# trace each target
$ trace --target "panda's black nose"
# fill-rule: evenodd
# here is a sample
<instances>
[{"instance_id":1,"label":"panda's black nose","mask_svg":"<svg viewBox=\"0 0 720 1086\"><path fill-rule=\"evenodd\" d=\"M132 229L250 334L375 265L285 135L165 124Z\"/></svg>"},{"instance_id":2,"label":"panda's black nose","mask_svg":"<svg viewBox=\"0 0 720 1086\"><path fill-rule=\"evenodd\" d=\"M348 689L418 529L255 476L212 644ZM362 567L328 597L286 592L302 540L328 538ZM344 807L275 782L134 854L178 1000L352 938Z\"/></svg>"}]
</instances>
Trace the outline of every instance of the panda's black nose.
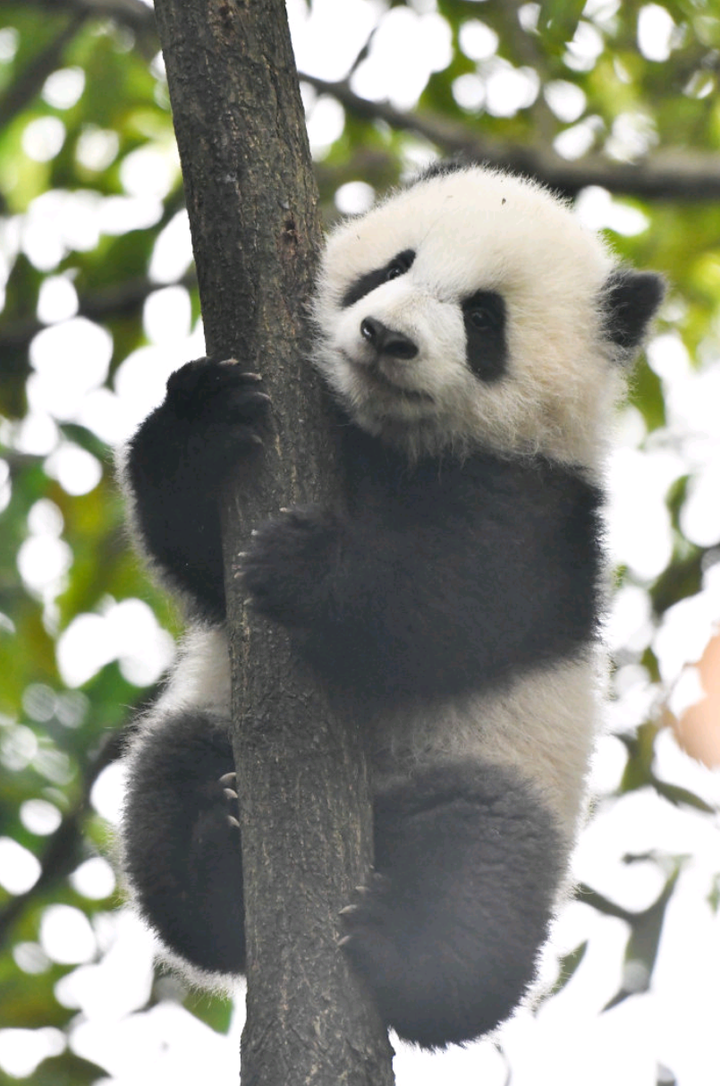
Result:
<instances>
[{"instance_id":1,"label":"panda's black nose","mask_svg":"<svg viewBox=\"0 0 720 1086\"><path fill-rule=\"evenodd\" d=\"M372 317L367 317L362 320L360 327L361 336L380 354L399 359L410 359L418 355L418 347L411 339L402 333L389 328L380 321Z\"/></svg>"}]
</instances>

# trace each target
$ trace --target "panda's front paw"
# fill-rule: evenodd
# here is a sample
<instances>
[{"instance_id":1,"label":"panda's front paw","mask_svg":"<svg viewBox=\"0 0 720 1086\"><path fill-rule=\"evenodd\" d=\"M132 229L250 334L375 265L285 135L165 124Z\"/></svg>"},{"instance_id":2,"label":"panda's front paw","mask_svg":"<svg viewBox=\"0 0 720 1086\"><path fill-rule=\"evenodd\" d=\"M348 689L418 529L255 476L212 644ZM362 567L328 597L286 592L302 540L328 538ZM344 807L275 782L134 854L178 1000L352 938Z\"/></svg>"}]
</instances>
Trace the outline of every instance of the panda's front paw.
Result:
<instances>
[{"instance_id":1,"label":"panda's front paw","mask_svg":"<svg viewBox=\"0 0 720 1086\"><path fill-rule=\"evenodd\" d=\"M306 626L316 618L326 581L339 557L341 542L341 526L335 514L318 506L307 506L282 510L280 516L266 522L253 532L248 549L240 555L236 573L250 598L253 609L269 618L288 626Z\"/></svg>"},{"instance_id":2,"label":"panda's front paw","mask_svg":"<svg viewBox=\"0 0 720 1086\"><path fill-rule=\"evenodd\" d=\"M214 463L205 465L210 470L222 471L232 466L234 457L263 445L261 433L271 402L270 398L262 389L262 378L259 374L243 371L240 363L232 359L202 358L187 363L171 375L167 383L166 398L161 410L189 430L187 453L203 461L210 455Z\"/></svg>"}]
</instances>

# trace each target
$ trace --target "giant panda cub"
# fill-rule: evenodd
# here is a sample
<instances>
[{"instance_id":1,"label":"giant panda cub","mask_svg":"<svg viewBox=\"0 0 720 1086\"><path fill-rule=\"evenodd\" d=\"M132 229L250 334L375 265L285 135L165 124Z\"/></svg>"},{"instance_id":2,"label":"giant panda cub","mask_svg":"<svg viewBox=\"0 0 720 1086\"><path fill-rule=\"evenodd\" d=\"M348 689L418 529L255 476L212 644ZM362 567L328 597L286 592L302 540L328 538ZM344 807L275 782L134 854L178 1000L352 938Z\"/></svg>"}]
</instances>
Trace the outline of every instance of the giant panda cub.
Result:
<instances>
[{"instance_id":1,"label":"giant panda cub","mask_svg":"<svg viewBox=\"0 0 720 1086\"><path fill-rule=\"evenodd\" d=\"M369 211L335 228L324 251L314 305L317 334L313 360L335 396L346 470L344 508L294 508L257 527L244 558L241 577L257 612L284 626L329 693L363 721L374 778L375 867L378 877L340 918L340 949L370 984L385 1022L404 1038L430 1048L476 1038L508 1016L526 992L562 886L584 803L585 780L598 718L598 624L602 603L602 467L613 402L663 293L660 279L617 266L602 241L579 222L567 205L531 181L479 166L437 165ZM142 722L128 752L129 783L122 830L125 870L137 907L171 954L207 974L242 973L245 963L241 867L228 773L233 771L229 732L229 681L217 488L240 464L258 461L258 437L271 406L258 377L236 364L201 358L171 375L164 402L147 418L124 451L122 474L139 540L164 579L191 603L191 629L164 694Z\"/></svg>"}]
</instances>

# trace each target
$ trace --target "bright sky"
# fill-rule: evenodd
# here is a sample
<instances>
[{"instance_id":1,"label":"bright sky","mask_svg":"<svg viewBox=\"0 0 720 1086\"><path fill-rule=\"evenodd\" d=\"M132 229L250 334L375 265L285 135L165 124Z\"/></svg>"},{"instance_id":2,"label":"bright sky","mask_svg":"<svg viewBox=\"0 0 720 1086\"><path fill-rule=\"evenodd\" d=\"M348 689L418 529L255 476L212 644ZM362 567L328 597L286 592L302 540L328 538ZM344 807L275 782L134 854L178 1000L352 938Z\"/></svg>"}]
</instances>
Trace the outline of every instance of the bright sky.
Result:
<instances>
[{"instance_id":1,"label":"bright sky","mask_svg":"<svg viewBox=\"0 0 720 1086\"><path fill-rule=\"evenodd\" d=\"M591 936L588 958L567 987L535 1016L523 1010L499 1034L512 1065L512 1086L657 1086L657 1060L673 1068L681 1086L707 1086L709 1068L719 1064L715 1045L720 947L720 922L706 903L720 855L719 827L646 791L614 804L601 805L577 852L577 875L628 908L643 908L656 898L661 880L654 863L623 865L624 852L671 852L688 856L669 914L652 989L600 1016L602 1006L618 988L626 927L575 901L561 914L542 977L552 984L557 956ZM63 275L50 276L40 297L39 316L48 326L32 343L29 418L12 438L19 449L47 457L48 470L70 494L84 494L100 481L100 465L89 453L59 436L57 421L80 421L109 443L120 443L162 397L166 376L184 360L204 353L201 327L192 328L188 293L172 284L190 265L191 252L186 213L179 213L159 237L150 271L159 288L147 302L144 320L149 343L124 361L110 390L103 387L112 350L107 332L77 314L73 282ZM80 1012L72 1043L77 1051L110 1067L112 1086L236 1082L242 998L229 1037L218 1036L169 999L147 1013L134 1013L146 1000L151 979L152 942L129 912L99 918L94 930L80 911L59 904L45 913L40 942L19 947L23 969L40 972L53 960L79 965L59 986L60 1001ZM650 344L649 362L664 383L669 425L641 450L645 424L632 408L623 414L610 470L610 545L613 561L626 564L638 582L650 581L666 566L672 534L663 498L671 482L690 470L693 477L682 529L696 544L714 543L720 535L719 360L694 371L678 337L664 334ZM68 249L92 248L100 235L153 223L179 165L171 147L137 151L123 166L124 197L47 193L0 237L0 269L21 248L38 267L51 271ZM172 659L172 642L142 600L106 601L98 613L79 616L59 640L57 662L68 686L80 686L105 663L117 658L126 677L137 684L154 682ZM651 627L645 591L628 585L617 597L608 629L609 645L654 645L674 710L698 698L693 668L720 616L720 577L710 572L699 595L670 609L658 632ZM429 1L388 13L352 83L358 93L411 109L430 72L449 60L449 31ZM341 79L385 6L377 0L315 0L310 15L301 0L288 2L299 68L329 79ZM445 1079L457 1086L502 1086L508 1068L491 1040L433 1055L398 1045L397 1086L422 1086ZM19 555L20 576L45 600L49 615L71 564L59 508L43 498L30 513L30 536ZM600 792L618 782L625 761L617 733L643 717L654 696L642 667L621 668L607 736L599 744L594 783ZM534 99L539 89L533 72L498 61L489 78L464 75L455 88L458 101L504 117ZM60 1050L63 1034L51 1028L37 1031L0 1030L0 1066L10 1074L27 1075L43 1056ZM720 779L681 753L668 732L659 744L659 775L720 803ZM590 225L632 235L647 229L645 216L614 201L603 189L589 189L580 196L579 212ZM33 884L38 862L15 842L0 837L0 882L15 894ZM640 15L639 49L649 59L666 58L673 27L665 10L649 3ZM320 156L342 129L338 103L306 94L312 148ZM60 119L34 121L25 133L25 151L38 158L56 155L65 134ZM70 69L49 79L44 95L60 108L69 108L83 92L82 74ZM105 860L96 857L73 875L85 895L102 899L114 875ZM549 106L569 124L580 117L585 103L578 89L560 80L549 89ZM100 813L117 820L122 771L115 765L97 783L93 800ZM463 29L463 49L476 61L493 56L496 36L477 18ZM22 812L32 832L50 833L57 823L54 805L39 800ZM81 149L91 163L113 160L113 134L95 132ZM561 136L556 149L573 159L587 147L588 129L580 122ZM337 196L341 211L362 211L374 194L358 181ZM589 67L600 45L590 26L572 45L577 68ZM644 140L643 131L629 118L614 134L618 148ZM18 730L14 755L22 764L36 753L31 729ZM0 469L0 510L5 477ZM29 696L48 697L44 687Z\"/></svg>"}]
</instances>

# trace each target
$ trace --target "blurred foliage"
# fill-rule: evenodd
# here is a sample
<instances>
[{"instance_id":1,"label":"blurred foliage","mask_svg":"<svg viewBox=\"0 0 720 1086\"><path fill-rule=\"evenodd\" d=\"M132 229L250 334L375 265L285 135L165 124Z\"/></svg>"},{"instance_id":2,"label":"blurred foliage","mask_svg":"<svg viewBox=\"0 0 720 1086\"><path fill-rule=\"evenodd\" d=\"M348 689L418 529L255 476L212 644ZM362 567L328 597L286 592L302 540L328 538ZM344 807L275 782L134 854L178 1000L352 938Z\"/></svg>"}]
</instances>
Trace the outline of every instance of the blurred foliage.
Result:
<instances>
[{"instance_id":1,"label":"blurred foliage","mask_svg":"<svg viewBox=\"0 0 720 1086\"><path fill-rule=\"evenodd\" d=\"M91 920L101 958L108 911L120 902L116 892L90 898L76 886L72 875L86 859L108 851L107 828L91 804L91 785L117 755L130 708L149 696L120 649L77 688L59 663L58 645L79 618L107 616L121 600L143 600L152 607L161 628L177 633L177 616L128 548L104 427L81 404L38 405L36 337L56 320L43 315L44 290L62 278L77 298L69 313L101 325L112 338L111 358L101 386L111 394L127 358L151 344L143 318L155 293L171 282L190 290L193 320L199 312L191 271L179 260L172 277L151 276L151 263L166 229L176 223L184 207L167 94L150 11L141 4L22 0L3 4L0 34L0 269L0 504L3 542L0 557L0 841L14 842L41 874L29 889L3 889L0 858L0 1026L33 1030L51 1026L71 1036L76 1011L58 996L58 982L77 965L54 960L41 935L42 921L50 905L68 905ZM584 184L593 184L593 164L638 168L661 150L679 156L705 155L720 176L720 11L708 0L665 0L661 3L546 0L539 4L441 0L377 5L379 28L399 7L445 19L453 45L449 64L431 73L414 110L378 119L379 104L345 102L343 130L317 151L317 172L326 220L338 217L335 192L359 180L380 191L429 155L446 151L442 127L481 148L485 140L519 154L534 149L588 170ZM642 216L639 229L607 232L624 259L665 272L672 288L658 331L678 337L697 368L716 360L720 287L720 202L714 197L688 199L681 177L661 200L615 194L613 206ZM700 544L682 534L683 515L693 467L670 485L665 498L675 546L665 569L650 582L622 569L619 585L636 584L649 594L653 629L679 600L699 593L720 541ZM653 789L672 803L708 812L706 800L658 773L654 751L661 723L655 710L621 736L627 756L622 779L607 804L637 789ZM627 962L643 964L643 985L650 982L665 911L680 872L681 858L655 856L665 887L651 907L634 915L587 887L585 902L628 923ZM644 359L633 382L629 401L642 420L641 448L650 448L667 427L666 381ZM41 1062L27 1081L34 1085L91 1082L103 1071L65 1047ZM665 698L650 634L641 646L620 648L617 665L642 668L657 705ZM228 1029L228 1005L180 992L189 1007L216 1030ZM57 449L84 454L93 484L75 483L58 468ZM495 106L485 93L499 72L511 77L522 104ZM660 43L652 60L638 48L638 23L653 17ZM584 964L584 943L561 962L557 990ZM29 814L28 802L41 799L52 816L43 830ZM309 116L332 87L306 87ZM137 189L138 156L146 155L147 199ZM356 69L373 53L374 38L358 45ZM74 358L57 357L58 372L72 377ZM437 122L437 143L428 140L422 120ZM717 911L719 881L707 887L707 899ZM147 1005L161 998L157 984Z\"/></svg>"}]
</instances>

